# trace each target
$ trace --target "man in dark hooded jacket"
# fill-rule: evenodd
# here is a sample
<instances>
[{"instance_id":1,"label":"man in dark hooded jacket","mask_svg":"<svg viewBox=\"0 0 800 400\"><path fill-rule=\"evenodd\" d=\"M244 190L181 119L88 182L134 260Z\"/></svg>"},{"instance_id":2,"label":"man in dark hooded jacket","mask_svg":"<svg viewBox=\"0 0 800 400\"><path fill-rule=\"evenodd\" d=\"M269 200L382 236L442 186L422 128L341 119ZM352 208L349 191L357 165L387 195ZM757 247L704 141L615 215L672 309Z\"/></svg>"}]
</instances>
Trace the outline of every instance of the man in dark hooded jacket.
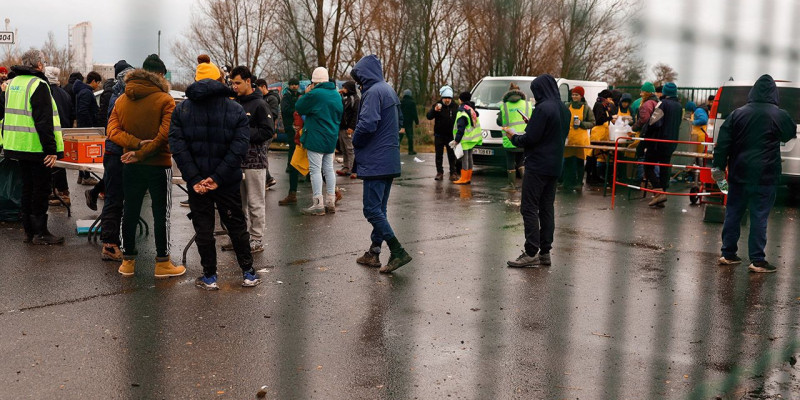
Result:
<instances>
[{"instance_id":1,"label":"man in dark hooded jacket","mask_svg":"<svg viewBox=\"0 0 800 400\"><path fill-rule=\"evenodd\" d=\"M663 112L663 117L653 123L645 122L643 132L645 138L677 141L683 114L681 105L678 99L677 87L674 83L670 82L663 86L661 104L656 107ZM649 163L670 164L672 155L677 147L677 143L649 142L644 142L645 153L644 161ZM644 169L648 181L652 183L657 190L666 191L669 185L671 167L661 166L657 177L654 165L645 165ZM652 207L664 207L663 203L667 201L667 194L658 194L652 198L648 205Z\"/></svg>"},{"instance_id":2,"label":"man in dark hooded jacket","mask_svg":"<svg viewBox=\"0 0 800 400\"><path fill-rule=\"evenodd\" d=\"M168 137L170 150L189 188L190 218L196 233L196 240L204 274L195 280L196 286L208 290L217 290L217 256L214 236L215 222L215 208L227 230L243 275L242 286L249 287L262 283L254 268L246 222L242 207L240 184L242 177L241 165L250 147L250 133L249 120L242 106L230 99L236 95L232 89L214 79L204 78L190 85L186 90L187 99L179 104L173 113Z\"/></svg>"},{"instance_id":3,"label":"man in dark hooded jacket","mask_svg":"<svg viewBox=\"0 0 800 400\"><path fill-rule=\"evenodd\" d=\"M79 72L74 72L69 75L68 82L63 89L69 94L74 105L75 101L74 84L77 81L84 81L84 76ZM71 127L73 126L68 126Z\"/></svg>"},{"instance_id":4,"label":"man in dark hooded jacket","mask_svg":"<svg viewBox=\"0 0 800 400\"><path fill-rule=\"evenodd\" d=\"M389 223L387 216L387 206L393 180L401 174L398 131L403 122L400 107L400 102L394 91L384 80L380 60L374 55L368 55L360 60L351 71L351 76L361 88L362 97L358 120L352 140L355 151L355 160L358 178L363 180L363 209L364 215L373 227L370 250L356 260L360 264L380 268L380 272L389 273L413 260L397 239ZM383 241L387 242L391 253L388 263L381 268L379 257Z\"/></svg>"},{"instance_id":5,"label":"man in dark hooded jacket","mask_svg":"<svg viewBox=\"0 0 800 400\"><path fill-rule=\"evenodd\" d=\"M766 261L764 250L767 238L767 219L775 200L776 188L781 176L781 166L780 143L796 138L797 126L789 114L778 107L779 101L776 84L770 75L761 75L749 93L748 103L732 112L720 128L713 154L713 176L719 182L725 178L724 170L728 168L729 189L722 235L722 245L719 263L723 265L739 264L741 260L736 254L738 249L737 245L740 235L740 223L746 209L750 209L750 229L748 242L750 262L749 271L763 273L775 272L776 268Z\"/></svg>"},{"instance_id":6,"label":"man in dark hooded jacket","mask_svg":"<svg viewBox=\"0 0 800 400\"><path fill-rule=\"evenodd\" d=\"M400 136L402 142L402 135L405 134L408 142L408 155L416 155L414 148L414 125L419 125L419 122L416 103L413 98L411 90L407 89L403 92L403 95L401 101L401 110L403 115L404 125L401 131Z\"/></svg>"},{"instance_id":7,"label":"man in dark hooded jacket","mask_svg":"<svg viewBox=\"0 0 800 400\"><path fill-rule=\"evenodd\" d=\"M509 267L524 267L536 265L550 266L551 262L550 255L555 230L554 217L554 207L557 179L561 175L565 143L570 127L570 112L561 101L558 87L554 78L549 75L542 75L533 80L531 87L536 105L523 134L518 134L511 128L504 128L509 139L515 147L524 148L525 166L522 189L521 213L523 217L525 233L525 249L516 260L508 261Z\"/></svg>"}]
</instances>

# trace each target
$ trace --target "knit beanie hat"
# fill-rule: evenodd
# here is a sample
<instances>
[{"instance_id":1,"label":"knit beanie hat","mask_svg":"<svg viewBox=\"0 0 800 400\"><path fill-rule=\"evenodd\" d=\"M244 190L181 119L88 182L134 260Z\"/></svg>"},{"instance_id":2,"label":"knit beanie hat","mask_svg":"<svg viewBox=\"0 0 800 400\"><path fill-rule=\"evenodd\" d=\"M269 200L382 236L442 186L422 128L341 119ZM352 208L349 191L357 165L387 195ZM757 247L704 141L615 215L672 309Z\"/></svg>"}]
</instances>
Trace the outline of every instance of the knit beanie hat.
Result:
<instances>
[{"instance_id":1,"label":"knit beanie hat","mask_svg":"<svg viewBox=\"0 0 800 400\"><path fill-rule=\"evenodd\" d=\"M8 71L6 67L0 66L0 73L7 74L8 74Z\"/></svg>"},{"instance_id":2,"label":"knit beanie hat","mask_svg":"<svg viewBox=\"0 0 800 400\"><path fill-rule=\"evenodd\" d=\"M453 98L454 91L453 90L450 86L446 85L440 88L439 93L442 98Z\"/></svg>"},{"instance_id":3,"label":"knit beanie hat","mask_svg":"<svg viewBox=\"0 0 800 400\"><path fill-rule=\"evenodd\" d=\"M685 105L684 109L687 111L692 112L694 112L695 111L697 107L695 103L691 101L688 101Z\"/></svg>"},{"instance_id":4,"label":"knit beanie hat","mask_svg":"<svg viewBox=\"0 0 800 400\"><path fill-rule=\"evenodd\" d=\"M157 54L150 54L145 60L142 67L145 71L166 75L167 71L166 67L162 60L161 60Z\"/></svg>"},{"instance_id":5,"label":"knit beanie hat","mask_svg":"<svg viewBox=\"0 0 800 400\"><path fill-rule=\"evenodd\" d=\"M572 90L572 91L570 92L579 94L581 97L585 96L585 91L583 87L579 86L575 86Z\"/></svg>"},{"instance_id":6,"label":"knit beanie hat","mask_svg":"<svg viewBox=\"0 0 800 400\"><path fill-rule=\"evenodd\" d=\"M296 78L292 78L288 80L288 85L290 86L295 85L299 85L299 80Z\"/></svg>"},{"instance_id":7,"label":"knit beanie hat","mask_svg":"<svg viewBox=\"0 0 800 400\"><path fill-rule=\"evenodd\" d=\"M328 70L324 67L318 67L313 71L311 79L312 83L322 83L327 82L329 81L329 77Z\"/></svg>"},{"instance_id":8,"label":"knit beanie hat","mask_svg":"<svg viewBox=\"0 0 800 400\"><path fill-rule=\"evenodd\" d=\"M402 92L403 97L409 96L407 97L410 97L412 96L412 91L409 89L407 89Z\"/></svg>"},{"instance_id":9,"label":"knit beanie hat","mask_svg":"<svg viewBox=\"0 0 800 400\"><path fill-rule=\"evenodd\" d=\"M612 92L610 90L606 89L604 90L603 90L599 93L599 97L605 99L612 98L613 96Z\"/></svg>"},{"instance_id":10,"label":"knit beanie hat","mask_svg":"<svg viewBox=\"0 0 800 400\"><path fill-rule=\"evenodd\" d=\"M195 80L198 81L205 79L218 80L221 76L219 69L214 64L210 63L202 63L197 66L195 77Z\"/></svg>"},{"instance_id":11,"label":"knit beanie hat","mask_svg":"<svg viewBox=\"0 0 800 400\"><path fill-rule=\"evenodd\" d=\"M59 85L59 81L58 77L60 73L60 69L56 67L50 66L46 66L44 70L44 73L48 81L48 83L52 84Z\"/></svg>"},{"instance_id":12,"label":"knit beanie hat","mask_svg":"<svg viewBox=\"0 0 800 400\"><path fill-rule=\"evenodd\" d=\"M342 86L347 90L349 94L355 94L356 92L356 85L354 81L345 81Z\"/></svg>"},{"instance_id":13,"label":"knit beanie hat","mask_svg":"<svg viewBox=\"0 0 800 400\"><path fill-rule=\"evenodd\" d=\"M663 86L662 91L663 96L668 97L677 97L678 95L678 89L676 84L672 82L668 82Z\"/></svg>"},{"instance_id":14,"label":"knit beanie hat","mask_svg":"<svg viewBox=\"0 0 800 400\"><path fill-rule=\"evenodd\" d=\"M132 68L132 66L128 64L125 60L119 60L114 66L114 77L118 76L121 72L125 70L125 69Z\"/></svg>"},{"instance_id":15,"label":"knit beanie hat","mask_svg":"<svg viewBox=\"0 0 800 400\"><path fill-rule=\"evenodd\" d=\"M471 101L471 93L469 92L463 92L459 94L459 100L462 102L466 102L464 103Z\"/></svg>"},{"instance_id":16,"label":"knit beanie hat","mask_svg":"<svg viewBox=\"0 0 800 400\"><path fill-rule=\"evenodd\" d=\"M656 91L654 86L652 82L647 81L642 85L641 90L641 91L649 93L655 93Z\"/></svg>"}]
</instances>

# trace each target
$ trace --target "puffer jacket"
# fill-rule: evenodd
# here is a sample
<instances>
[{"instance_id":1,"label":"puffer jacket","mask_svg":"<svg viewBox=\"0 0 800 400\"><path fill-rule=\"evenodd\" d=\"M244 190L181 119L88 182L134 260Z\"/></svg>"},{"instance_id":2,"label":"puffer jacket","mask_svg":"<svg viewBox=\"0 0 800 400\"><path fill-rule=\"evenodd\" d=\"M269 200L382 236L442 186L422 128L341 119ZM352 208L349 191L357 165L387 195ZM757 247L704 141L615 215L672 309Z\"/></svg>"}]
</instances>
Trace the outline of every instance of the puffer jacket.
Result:
<instances>
[{"instance_id":1,"label":"puffer jacket","mask_svg":"<svg viewBox=\"0 0 800 400\"><path fill-rule=\"evenodd\" d=\"M250 131L248 118L242 106L230 99L236 93L220 82L209 79L204 79L190 85L186 92L187 99L179 104L173 113L169 136L169 142L174 158L183 178L191 187L210 176L217 184L220 190L238 190L242 177L241 165L249 148Z\"/></svg>"},{"instance_id":2,"label":"puffer jacket","mask_svg":"<svg viewBox=\"0 0 800 400\"><path fill-rule=\"evenodd\" d=\"M342 100L333 82L324 82L318 84L309 92L298 99L295 105L295 111L305 117L303 133L300 139L303 146L309 151L326 154L334 153L338 138L339 128L343 113Z\"/></svg>"},{"instance_id":3,"label":"puffer jacket","mask_svg":"<svg viewBox=\"0 0 800 400\"><path fill-rule=\"evenodd\" d=\"M733 111L721 126L714 149L713 166L721 170L728 168L728 179L731 183L753 185L776 185L781 177L781 166L780 143L788 141L796 137L797 127L789 113L779 107L778 90L772 76L762 75L750 91L747 104Z\"/></svg>"},{"instance_id":4,"label":"puffer jacket","mask_svg":"<svg viewBox=\"0 0 800 400\"><path fill-rule=\"evenodd\" d=\"M358 179L379 179L397 177L401 175L401 169L399 149L399 130L402 125L402 119L399 100L393 89L384 81L382 68L380 60L374 55L368 55L361 59L351 71L351 75L357 83L361 85L362 97L355 131L352 138L355 154L355 161ZM452 124L450 127L452 136Z\"/></svg>"},{"instance_id":5,"label":"puffer jacket","mask_svg":"<svg viewBox=\"0 0 800 400\"><path fill-rule=\"evenodd\" d=\"M125 94L117 99L110 117L108 125L108 138L115 143L123 147L125 151L133 151L141 164L155 166L168 167L172 165L167 135L170 127L171 115L175 107L175 101L169 94L169 85L162 76L140 69L131 72L125 77L126 83ZM142 145L143 140L152 140L152 142Z\"/></svg>"}]
</instances>

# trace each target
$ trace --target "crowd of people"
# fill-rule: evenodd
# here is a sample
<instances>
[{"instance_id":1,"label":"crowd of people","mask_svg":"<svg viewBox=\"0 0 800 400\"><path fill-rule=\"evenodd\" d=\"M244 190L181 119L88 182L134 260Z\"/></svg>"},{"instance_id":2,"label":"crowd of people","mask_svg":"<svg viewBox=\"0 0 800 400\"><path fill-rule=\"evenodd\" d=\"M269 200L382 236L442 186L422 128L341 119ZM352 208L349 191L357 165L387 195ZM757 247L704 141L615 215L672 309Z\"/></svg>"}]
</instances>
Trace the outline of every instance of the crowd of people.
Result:
<instances>
[{"instance_id":1,"label":"crowd of people","mask_svg":"<svg viewBox=\"0 0 800 400\"><path fill-rule=\"evenodd\" d=\"M341 199L332 162L337 144L344 150L345 162L338 174L364 180L363 214L373 226L369 248L357 261L388 273L412 261L388 223L387 207L393 179L400 175L399 143L403 122L400 99L384 80L380 60L368 55L353 67L350 80L339 90L323 66L314 71L310 85L300 94L298 81L292 79L281 97L242 65L228 71L214 65L208 55L198 55L194 82L186 89L186 99L176 105L165 76L168 70L158 55L149 55L138 69L121 60L115 65L115 79L104 82L97 72L72 74L65 88L58 86L59 69L47 65L43 52L33 49L23 54L21 63L3 74L2 144L5 156L21 163L23 187L21 215L25 242L37 244L61 244L65 238L50 234L47 223L51 183L56 189L58 203L70 201L65 171L52 172L56 162L64 153L63 127L105 127L104 179L98 181L80 174L79 184L94 186L84 192L88 208L96 210L99 195L104 195L101 227L102 259L121 262L117 271L123 276L135 275L137 254L135 234L146 192L150 194L156 252L155 277L164 278L185 275L186 268L171 261L169 243L174 162L188 188L188 215L194 228L203 274L194 281L199 288L218 289L214 232L216 212L227 231L247 288L262 282L253 266L253 254L264 250L266 190L277 183L269 172L268 146L277 137L276 122L279 114L289 136L290 148L287 167L290 183L289 195L278 204L294 204L301 166L305 163L312 187L312 205L302 210L305 215L335 214L335 204ZM379 258L384 241L391 253L385 265ZM102 89L99 105L93 94Z\"/></svg>"},{"instance_id":2,"label":"crowd of people","mask_svg":"<svg viewBox=\"0 0 800 400\"><path fill-rule=\"evenodd\" d=\"M135 275L137 253L135 235L145 193L150 192L156 250L155 277L183 276L187 268L171 262L169 241L173 161L188 186L188 206L204 273L194 282L203 289L217 289L217 261L214 234L215 212L226 228L247 288L262 282L253 267L253 254L263 251L266 216L266 190L277 182L269 173L268 150L281 122L289 145L286 170L289 180L288 194L278 205L296 204L300 176L309 175L312 191L311 204L301 213L319 216L334 214L343 194L336 186L337 175L363 181L363 214L373 228L368 249L356 262L389 273L412 261L387 220L387 207L394 178L400 177L400 141L406 136L409 154L414 154L414 125L420 123L411 91L403 92L402 100L384 80L381 61L372 55L364 57L351 68L351 78L339 89L324 67L315 68L309 85L301 92L298 79L290 79L281 96L244 66L222 70L206 55L198 56L194 82L186 89L186 99L176 105L165 77L168 69L157 55L149 55L138 69L121 60L115 65L115 79L104 81L98 73L72 74L65 88L58 87L59 69L47 66L42 52L34 49L23 54L21 65L13 66L4 85L3 144L6 157L19 160L23 173L22 219L26 242L57 245L65 240L50 233L46 224L52 174L59 202L70 201L65 172L50 173L57 159L63 156L62 127L105 127L107 134L102 182L80 174L78 183L94 187L84 192L88 207L96 210L98 196L105 195L102 215L102 259L120 261L119 273L125 277ZM670 141L638 141L635 159L645 162L634 179L646 179L656 192L648 205L663 209L671 177L669 165L687 110L694 140L705 141L708 109L688 101L684 108L678 100L678 87L670 81L659 88L645 81L637 100L623 93L603 89L591 109L581 86L571 88L571 101L564 105L554 78L543 74L531 82L532 100L512 82L504 96L496 122L503 128L509 191L517 191L516 175L521 174L521 209L525 230L525 247L521 256L508 262L509 267L548 266L554 235L554 204L557 186L580 191L585 182L596 185L609 167L608 155L585 148L592 142L609 140L610 126L621 121L635 136ZM747 205L759 222L751 225L751 270L758 273L775 271L764 259L766 218L774 200L775 172L781 173L777 143L794 138L795 124L778 108L774 81L766 75L754 87L748 111L738 111L721 127L714 159L717 179L727 166L731 169L731 191L723 236L721 264L737 263L738 223ZM480 115L468 92L461 92L456 103L453 88L445 84L425 117L433 122L436 180L444 180L443 158L447 151L449 180L455 184L472 184L474 147L482 144ZM769 129L767 142L752 132L751 118ZM342 168L334 171L334 159L337 146L342 153ZM382 265L380 255L384 241L391 252L388 261ZM99 106L93 94L102 88Z\"/></svg>"}]
</instances>

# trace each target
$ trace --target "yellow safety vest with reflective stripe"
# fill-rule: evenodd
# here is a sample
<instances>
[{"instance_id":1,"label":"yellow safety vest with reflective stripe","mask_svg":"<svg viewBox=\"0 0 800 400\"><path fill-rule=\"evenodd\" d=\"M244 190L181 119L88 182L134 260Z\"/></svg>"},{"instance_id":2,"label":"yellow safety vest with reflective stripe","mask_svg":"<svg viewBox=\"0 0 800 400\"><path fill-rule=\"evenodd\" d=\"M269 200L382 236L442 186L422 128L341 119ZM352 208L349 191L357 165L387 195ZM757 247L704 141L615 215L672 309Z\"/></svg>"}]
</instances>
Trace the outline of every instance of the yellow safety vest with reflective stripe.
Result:
<instances>
[{"instance_id":1,"label":"yellow safety vest with reflective stripe","mask_svg":"<svg viewBox=\"0 0 800 400\"><path fill-rule=\"evenodd\" d=\"M527 124L520 112L524 113L525 117L530 117L531 113L531 103L523 99L521 99L514 103L504 102L501 110L502 126L515 128L514 129L521 134ZM505 134L503 137L503 147L511 149L517 148L511 142Z\"/></svg>"},{"instance_id":2,"label":"yellow safety vest with reflective stripe","mask_svg":"<svg viewBox=\"0 0 800 400\"><path fill-rule=\"evenodd\" d=\"M5 95L5 114L2 126L2 140L5 150L30 153L43 153L43 148L36 130L31 107L31 97L39 84L44 83L50 93L50 86L43 80L33 75L21 75L14 78L8 86ZM53 112L53 126L57 152L63 152L64 147L59 115L55 101L50 94Z\"/></svg>"},{"instance_id":3,"label":"yellow safety vest with reflective stripe","mask_svg":"<svg viewBox=\"0 0 800 400\"><path fill-rule=\"evenodd\" d=\"M481 129L479 121L474 127L472 124L472 120L470 116L467 112L459 110L456 116L456 122L454 125L453 132L454 138L457 134L457 121L462 117L466 117L467 121L467 125L465 128L464 134L460 143L461 143L463 150L469 150L477 146L482 144L482 140Z\"/></svg>"}]
</instances>

